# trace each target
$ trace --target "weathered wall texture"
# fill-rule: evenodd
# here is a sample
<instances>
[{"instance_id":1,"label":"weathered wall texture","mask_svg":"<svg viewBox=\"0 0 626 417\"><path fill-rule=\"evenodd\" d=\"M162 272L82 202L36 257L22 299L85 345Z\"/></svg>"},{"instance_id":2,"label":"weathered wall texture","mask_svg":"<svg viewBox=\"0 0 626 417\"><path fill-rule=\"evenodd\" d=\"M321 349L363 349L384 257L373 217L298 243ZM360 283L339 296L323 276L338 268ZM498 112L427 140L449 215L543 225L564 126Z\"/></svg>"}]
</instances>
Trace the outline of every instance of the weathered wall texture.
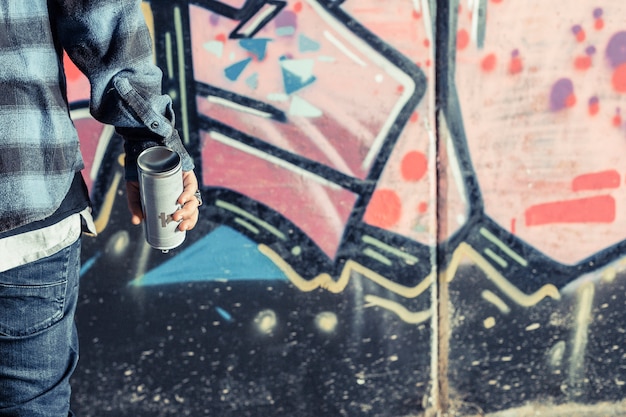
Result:
<instances>
[{"instance_id":1,"label":"weathered wall texture","mask_svg":"<svg viewBox=\"0 0 626 417\"><path fill-rule=\"evenodd\" d=\"M593 412L595 403L618 409L626 388L626 319L622 311L626 302L626 181L626 124L622 115L626 86L626 6L623 1L467 0L336 0L154 0L143 5L155 38L156 61L164 70L165 89L175 98L178 126L195 161L205 199L199 224L183 246L166 255L145 246L141 228L131 226L123 193L120 139L87 115L88 82L68 63L68 79L100 236L84 240L81 302L78 317L83 359L74 380L74 405L80 416L373 416L396 417L437 413L457 416L533 412L533 406L564 405Z\"/></svg>"}]
</instances>

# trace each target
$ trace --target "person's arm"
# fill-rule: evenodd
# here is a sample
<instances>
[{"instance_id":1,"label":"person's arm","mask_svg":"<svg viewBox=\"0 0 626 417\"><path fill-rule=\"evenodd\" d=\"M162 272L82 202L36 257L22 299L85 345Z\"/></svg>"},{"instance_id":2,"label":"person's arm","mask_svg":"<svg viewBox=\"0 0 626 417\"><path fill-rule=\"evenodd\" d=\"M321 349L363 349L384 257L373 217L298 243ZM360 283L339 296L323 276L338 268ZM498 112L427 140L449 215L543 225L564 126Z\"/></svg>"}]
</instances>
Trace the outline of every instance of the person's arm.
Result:
<instances>
[{"instance_id":1,"label":"person's arm","mask_svg":"<svg viewBox=\"0 0 626 417\"><path fill-rule=\"evenodd\" d=\"M162 71L153 63L152 41L138 0L50 0L51 17L62 47L74 63L87 77L91 83L90 110L93 117L105 124L113 125L123 138L126 155L125 166L129 203L133 223L138 223L142 217L138 194L133 191L136 187L137 175L136 157L146 148L157 145L165 145L178 152L181 157L184 174L184 191L178 201L184 207L174 214L174 218L185 218L178 228L188 230L194 227L197 220L198 201L193 196L198 189L198 183L193 170L193 161L186 150L175 127L175 120L170 97L162 93Z\"/></svg>"}]
</instances>

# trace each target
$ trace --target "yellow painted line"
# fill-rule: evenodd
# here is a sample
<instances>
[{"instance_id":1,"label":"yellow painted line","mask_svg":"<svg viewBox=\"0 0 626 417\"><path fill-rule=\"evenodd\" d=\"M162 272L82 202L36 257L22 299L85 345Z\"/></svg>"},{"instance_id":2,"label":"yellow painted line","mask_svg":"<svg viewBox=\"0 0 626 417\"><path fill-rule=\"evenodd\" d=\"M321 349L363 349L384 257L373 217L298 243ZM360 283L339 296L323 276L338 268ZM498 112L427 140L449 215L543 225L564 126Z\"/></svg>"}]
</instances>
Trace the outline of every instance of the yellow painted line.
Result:
<instances>
[{"instance_id":1,"label":"yellow painted line","mask_svg":"<svg viewBox=\"0 0 626 417\"><path fill-rule=\"evenodd\" d=\"M428 310L416 312L412 312L400 304L394 301L372 295L365 295L365 301L371 305L374 305L390 311L394 313L405 322L409 324L419 324L428 320L432 315L431 310Z\"/></svg>"}]
</instances>

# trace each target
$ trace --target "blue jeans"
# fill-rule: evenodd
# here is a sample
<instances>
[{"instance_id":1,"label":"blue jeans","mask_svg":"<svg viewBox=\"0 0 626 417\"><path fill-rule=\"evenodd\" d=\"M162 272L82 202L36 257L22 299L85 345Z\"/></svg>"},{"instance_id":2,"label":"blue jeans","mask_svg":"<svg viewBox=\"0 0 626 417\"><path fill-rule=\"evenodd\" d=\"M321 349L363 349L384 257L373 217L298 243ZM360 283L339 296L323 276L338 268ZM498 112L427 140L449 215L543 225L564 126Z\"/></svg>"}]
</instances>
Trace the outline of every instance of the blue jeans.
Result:
<instances>
[{"instance_id":1,"label":"blue jeans","mask_svg":"<svg viewBox=\"0 0 626 417\"><path fill-rule=\"evenodd\" d=\"M80 265L80 238L74 244L49 257L0 273L0 417L63 417L74 416L69 408L70 398L70 377L78 361L78 342L74 318L77 301Z\"/></svg>"}]
</instances>

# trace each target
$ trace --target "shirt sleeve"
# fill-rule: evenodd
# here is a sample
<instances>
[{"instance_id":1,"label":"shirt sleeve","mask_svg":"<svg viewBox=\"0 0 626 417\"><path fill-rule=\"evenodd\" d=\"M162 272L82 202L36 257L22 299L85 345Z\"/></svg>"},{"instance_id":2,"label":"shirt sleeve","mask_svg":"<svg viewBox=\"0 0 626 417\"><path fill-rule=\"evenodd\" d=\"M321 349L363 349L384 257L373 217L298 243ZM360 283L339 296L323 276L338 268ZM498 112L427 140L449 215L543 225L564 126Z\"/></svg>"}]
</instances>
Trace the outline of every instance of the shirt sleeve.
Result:
<instances>
[{"instance_id":1,"label":"shirt sleeve","mask_svg":"<svg viewBox=\"0 0 626 417\"><path fill-rule=\"evenodd\" d=\"M152 41L138 0L50 0L51 18L61 45L75 65L86 75L91 84L90 101L90 110L93 117L105 124L113 125L118 133L125 139L126 164L126 180L137 180L136 159L141 151L151 146L162 145L168 146L180 154L184 171L194 170L193 162L186 150L175 127L175 118L170 97L162 93L162 71L153 62Z\"/></svg>"}]
</instances>

